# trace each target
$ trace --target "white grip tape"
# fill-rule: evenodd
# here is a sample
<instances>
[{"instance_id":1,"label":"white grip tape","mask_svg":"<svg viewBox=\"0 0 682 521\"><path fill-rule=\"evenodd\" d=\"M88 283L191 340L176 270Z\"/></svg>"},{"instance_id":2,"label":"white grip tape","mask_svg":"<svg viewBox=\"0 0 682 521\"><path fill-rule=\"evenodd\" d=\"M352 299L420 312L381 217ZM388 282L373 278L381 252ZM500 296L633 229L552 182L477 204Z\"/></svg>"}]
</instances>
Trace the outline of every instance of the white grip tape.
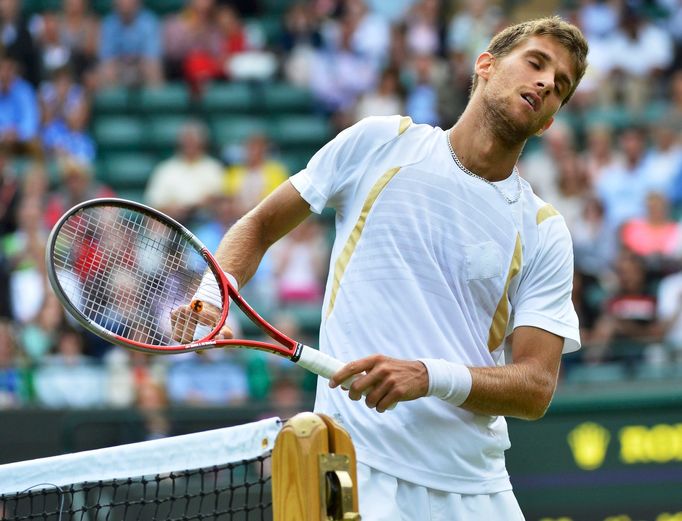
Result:
<instances>
[{"instance_id":1,"label":"white grip tape","mask_svg":"<svg viewBox=\"0 0 682 521\"><path fill-rule=\"evenodd\" d=\"M213 328L205 324L197 323L194 331L193 340L195 341L200 340L208 336L211 332Z\"/></svg>"},{"instance_id":2,"label":"white grip tape","mask_svg":"<svg viewBox=\"0 0 682 521\"><path fill-rule=\"evenodd\" d=\"M337 372L347 364L328 355L310 347L303 345L298 362L298 365L313 373L323 377L329 379ZM344 389L349 389L351 384L358 378L358 375L354 375L340 384ZM392 410L396 404L393 404L387 409ZM365 395L372 389L368 389L362 394Z\"/></svg>"}]
</instances>

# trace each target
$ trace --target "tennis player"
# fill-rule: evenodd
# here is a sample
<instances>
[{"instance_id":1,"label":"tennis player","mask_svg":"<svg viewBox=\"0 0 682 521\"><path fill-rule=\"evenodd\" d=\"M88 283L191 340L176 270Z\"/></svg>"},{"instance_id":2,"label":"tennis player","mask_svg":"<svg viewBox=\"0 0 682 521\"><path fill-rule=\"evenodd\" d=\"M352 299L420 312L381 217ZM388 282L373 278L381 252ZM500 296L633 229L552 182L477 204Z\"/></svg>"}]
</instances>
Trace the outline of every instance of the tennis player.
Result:
<instances>
[{"instance_id":1,"label":"tennis player","mask_svg":"<svg viewBox=\"0 0 682 521\"><path fill-rule=\"evenodd\" d=\"M470 101L458 122L449 130L415 124L407 117L369 117L341 133L315 155L306 167L230 229L216 253L221 265L240 286L249 280L268 247L309 215L330 206L336 209L336 235L322 313L320 349L349 363L329 381L318 385L315 410L332 415L350 431L358 453L361 509L363 521L523 519L505 467L504 453L510 446L504 415L533 420L542 417L554 393L561 354L579 349L578 321L571 300L573 265L571 238L562 217L533 193L529 184L520 178L516 165L527 139L549 128L557 111L570 99L586 69L587 44L579 29L554 16L522 23L501 31L477 59ZM347 395L332 388L352 375L359 375ZM505 339L511 347L511 360L504 360ZM396 409L380 414L399 401Z\"/></svg>"}]
</instances>

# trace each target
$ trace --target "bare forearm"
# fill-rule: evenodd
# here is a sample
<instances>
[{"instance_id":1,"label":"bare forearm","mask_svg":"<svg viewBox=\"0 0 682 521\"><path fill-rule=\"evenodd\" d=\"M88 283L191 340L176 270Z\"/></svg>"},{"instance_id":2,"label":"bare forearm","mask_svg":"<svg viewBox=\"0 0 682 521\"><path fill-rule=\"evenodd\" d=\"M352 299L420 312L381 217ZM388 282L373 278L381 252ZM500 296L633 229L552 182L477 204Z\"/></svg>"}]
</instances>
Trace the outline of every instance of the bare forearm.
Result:
<instances>
[{"instance_id":1,"label":"bare forearm","mask_svg":"<svg viewBox=\"0 0 682 521\"><path fill-rule=\"evenodd\" d=\"M216 258L223 270L233 275L241 288L253 276L269 246L263 235L262 227L251 214L247 214L234 224L222 240L216 253Z\"/></svg>"},{"instance_id":2,"label":"bare forearm","mask_svg":"<svg viewBox=\"0 0 682 521\"><path fill-rule=\"evenodd\" d=\"M467 410L478 414L511 416L526 419L537 419L543 416L550 402L556 386L556 376L551 374L532 364L511 364L499 367L478 367L470 368L472 376L472 386L470 394L461 407Z\"/></svg>"},{"instance_id":3,"label":"bare forearm","mask_svg":"<svg viewBox=\"0 0 682 521\"><path fill-rule=\"evenodd\" d=\"M221 267L236 278L240 287L247 283L256 271L265 253L269 247L305 219L310 213L308 203L302 199L291 183L287 181L281 185L269 196L255 208L249 212L243 217L230 229L221 242L216 253L216 257Z\"/></svg>"}]
</instances>

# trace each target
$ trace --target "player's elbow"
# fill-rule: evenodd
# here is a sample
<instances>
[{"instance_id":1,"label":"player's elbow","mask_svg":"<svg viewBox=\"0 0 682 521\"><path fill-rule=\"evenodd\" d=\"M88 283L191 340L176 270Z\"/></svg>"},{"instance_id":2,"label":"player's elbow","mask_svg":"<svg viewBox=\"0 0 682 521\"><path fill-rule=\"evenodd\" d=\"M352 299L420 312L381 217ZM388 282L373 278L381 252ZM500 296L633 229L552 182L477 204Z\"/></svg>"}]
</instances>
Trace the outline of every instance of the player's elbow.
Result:
<instances>
[{"instance_id":1,"label":"player's elbow","mask_svg":"<svg viewBox=\"0 0 682 521\"><path fill-rule=\"evenodd\" d=\"M537 381L532 390L528 394L528 399L526 403L527 407L525 413L524 418L528 420L537 420L545 416L550 404L555 390L555 382L547 380L549 381Z\"/></svg>"}]
</instances>

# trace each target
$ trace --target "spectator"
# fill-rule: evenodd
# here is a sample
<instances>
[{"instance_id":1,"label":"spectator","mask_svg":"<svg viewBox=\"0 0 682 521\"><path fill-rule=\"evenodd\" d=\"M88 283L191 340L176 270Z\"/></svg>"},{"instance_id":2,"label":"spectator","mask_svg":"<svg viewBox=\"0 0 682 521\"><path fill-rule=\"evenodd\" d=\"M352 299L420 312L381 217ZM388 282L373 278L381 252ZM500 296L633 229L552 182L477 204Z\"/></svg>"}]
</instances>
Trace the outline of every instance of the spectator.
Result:
<instances>
[{"instance_id":1,"label":"spectator","mask_svg":"<svg viewBox=\"0 0 682 521\"><path fill-rule=\"evenodd\" d=\"M288 172L285 166L269 156L269 141L265 135L258 133L248 138L244 146L244 159L243 163L230 166L226 171L225 182L225 192L235 198L242 214L253 208L267 195L288 178Z\"/></svg>"},{"instance_id":2,"label":"spectator","mask_svg":"<svg viewBox=\"0 0 682 521\"><path fill-rule=\"evenodd\" d=\"M610 126L599 124L594 124L589 126L586 132L586 148L581 155L585 165L587 178L591 186L595 186L605 170L610 168L623 161L622 155L613 148L613 132Z\"/></svg>"},{"instance_id":3,"label":"spectator","mask_svg":"<svg viewBox=\"0 0 682 521\"><path fill-rule=\"evenodd\" d=\"M663 278L658 286L657 299L657 313L663 329L663 341L670 359L669 361L682 367L682 272L678 272Z\"/></svg>"},{"instance_id":4,"label":"spectator","mask_svg":"<svg viewBox=\"0 0 682 521\"><path fill-rule=\"evenodd\" d=\"M204 207L201 216L201 221L194 229L195 234L210 251L216 251L221 240L228 229L243 215L240 211L240 207L235 201L235 197L219 193L209 198L208 202Z\"/></svg>"},{"instance_id":5,"label":"spectator","mask_svg":"<svg viewBox=\"0 0 682 521\"><path fill-rule=\"evenodd\" d=\"M34 382L37 400L40 404L50 408L87 408L105 405L106 373L104 368L93 364L92 360L83 355L84 343L82 335L76 330L66 327L58 334L56 353L45 359L44 364L35 371Z\"/></svg>"},{"instance_id":6,"label":"spectator","mask_svg":"<svg viewBox=\"0 0 682 521\"><path fill-rule=\"evenodd\" d=\"M310 74L310 87L321 108L331 114L346 113L351 110L359 96L366 91L375 83L377 72L375 65L368 57L358 54L353 47L353 38L355 27L352 19L345 17L340 21L338 34L332 41L328 41L323 48L316 52L311 63Z\"/></svg>"},{"instance_id":7,"label":"spectator","mask_svg":"<svg viewBox=\"0 0 682 521\"><path fill-rule=\"evenodd\" d=\"M558 163L556 166L558 172L558 176L556 190L556 198L551 201L556 210L563 216L569 230L573 230L580 218L583 211L585 200L590 191L590 186L588 181L584 164L576 151L569 150L557 159Z\"/></svg>"},{"instance_id":8,"label":"spectator","mask_svg":"<svg viewBox=\"0 0 682 521\"><path fill-rule=\"evenodd\" d=\"M575 222L571 231L574 249L575 269L585 280L582 286L586 287L592 283L599 287L600 282L609 278L611 267L616 257L618 243L617 239L605 222L603 205L599 199L593 196L588 196L585 200L580 218Z\"/></svg>"},{"instance_id":9,"label":"spectator","mask_svg":"<svg viewBox=\"0 0 682 521\"><path fill-rule=\"evenodd\" d=\"M671 65L673 58L673 42L669 33L647 20L643 14L628 6L621 11L619 29L608 39L608 65L605 72L609 75L601 84L602 103L611 105L620 100L631 110L642 110L651 96L650 90L660 76Z\"/></svg>"},{"instance_id":10,"label":"spectator","mask_svg":"<svg viewBox=\"0 0 682 521\"><path fill-rule=\"evenodd\" d=\"M66 125L67 115L80 104L86 103L86 93L82 86L77 83L70 68L66 66L54 71L49 81L43 82L40 87L38 94L43 129L56 121Z\"/></svg>"},{"instance_id":11,"label":"spectator","mask_svg":"<svg viewBox=\"0 0 682 521\"><path fill-rule=\"evenodd\" d=\"M28 397L27 380L25 372L20 361L19 351L16 344L12 324L7 320L0 320L0 409L5 409L19 407L22 403L26 402Z\"/></svg>"},{"instance_id":12,"label":"spectator","mask_svg":"<svg viewBox=\"0 0 682 521\"><path fill-rule=\"evenodd\" d=\"M40 200L23 198L18 209L18 229L12 234L4 236L1 245L5 256L8 260L11 271L10 280L11 299L14 319L22 323L26 323L34 319L41 309L45 296L45 248L47 240L47 232L42 223L42 205Z\"/></svg>"},{"instance_id":13,"label":"spectator","mask_svg":"<svg viewBox=\"0 0 682 521\"><path fill-rule=\"evenodd\" d=\"M389 49L390 39L390 27L385 19L367 8L365 0L346 0L344 4L344 16L349 24L354 27L353 34L351 38L354 52L369 59L378 69L385 61Z\"/></svg>"},{"instance_id":14,"label":"spectator","mask_svg":"<svg viewBox=\"0 0 682 521\"><path fill-rule=\"evenodd\" d=\"M642 217L645 213L645 198L651 184L646 166L645 153L646 138L643 128L632 127L625 130L621 136L620 141L624 160L623 164L615 164L604 170L596 184L596 192L604 206L607 224L612 231L616 232L625 221L632 218Z\"/></svg>"},{"instance_id":15,"label":"spectator","mask_svg":"<svg viewBox=\"0 0 682 521\"><path fill-rule=\"evenodd\" d=\"M63 307L53 292L47 292L43 300L41 308L36 317L32 320L22 326L18 333L18 340L24 352L33 366L41 363L44 357L48 355L55 347L54 343L58 337L58 333L65 324Z\"/></svg>"},{"instance_id":16,"label":"spectator","mask_svg":"<svg viewBox=\"0 0 682 521\"><path fill-rule=\"evenodd\" d=\"M356 122L369 116L386 116L398 114L403 114L403 94L400 82L399 70L393 69L387 69L382 72L378 86L374 89L363 94L360 98L355 108L355 115L354 119Z\"/></svg>"},{"instance_id":17,"label":"spectator","mask_svg":"<svg viewBox=\"0 0 682 521\"><path fill-rule=\"evenodd\" d=\"M113 197L115 194L113 190L107 186L100 183L93 178L93 173L91 164L81 162L69 156L59 158L58 165L61 182L57 189L49 195L44 214L45 223L48 228L52 228L59 218L69 209L79 203L89 199L101 197Z\"/></svg>"},{"instance_id":18,"label":"spectator","mask_svg":"<svg viewBox=\"0 0 682 521\"><path fill-rule=\"evenodd\" d=\"M310 69L316 53L323 45L322 33L320 27L320 21L314 10L308 8L306 3L300 1L291 5L285 14L279 48L282 55L282 68L287 81L298 86L309 86L312 72Z\"/></svg>"},{"instance_id":19,"label":"spectator","mask_svg":"<svg viewBox=\"0 0 682 521\"><path fill-rule=\"evenodd\" d=\"M18 75L18 65L14 56L4 53L0 58L0 145L18 153L29 153L36 156L40 156L40 147L38 139L39 122L40 120L39 109L34 89L28 82Z\"/></svg>"},{"instance_id":20,"label":"spectator","mask_svg":"<svg viewBox=\"0 0 682 521\"><path fill-rule=\"evenodd\" d=\"M248 397L248 382L245 369L237 361L234 351L209 351L201 356L194 356L173 362L169 369L167 377L167 388L169 397L172 402L178 404L205 405L216 405L237 404L242 402Z\"/></svg>"},{"instance_id":21,"label":"spectator","mask_svg":"<svg viewBox=\"0 0 682 521\"><path fill-rule=\"evenodd\" d=\"M328 250L322 230L315 221L308 219L298 226L279 242L274 252L275 271L278 287L278 301L284 305L302 303L316 304L320 303L324 288L324 279L328 266Z\"/></svg>"},{"instance_id":22,"label":"spectator","mask_svg":"<svg viewBox=\"0 0 682 521\"><path fill-rule=\"evenodd\" d=\"M59 19L57 13L53 11L46 11L39 19L39 29L36 31L37 35L36 41L39 66L39 77L41 82L52 76L55 71L65 67L72 62L71 50L66 43L62 41L59 25Z\"/></svg>"},{"instance_id":23,"label":"spectator","mask_svg":"<svg viewBox=\"0 0 682 521\"><path fill-rule=\"evenodd\" d=\"M610 297L606 300L604 308L594 328L593 343L586 347L583 357L586 361L592 363L616 360L631 364L641 361L648 345L661 340L662 328L656 313L656 295L648 283L646 267L643 259L624 249L617 258L615 269L617 279L616 285Z\"/></svg>"},{"instance_id":24,"label":"spectator","mask_svg":"<svg viewBox=\"0 0 682 521\"><path fill-rule=\"evenodd\" d=\"M20 74L34 87L38 85L39 79L39 71L35 43L26 21L21 16L21 3L17 0L1 0L0 5L0 47L6 55L12 55L20 67Z\"/></svg>"},{"instance_id":25,"label":"spectator","mask_svg":"<svg viewBox=\"0 0 682 521\"><path fill-rule=\"evenodd\" d=\"M16 212L20 199L20 185L12 168L10 162L12 157L5 147L0 147L0 237L13 232L16 230Z\"/></svg>"},{"instance_id":26,"label":"spectator","mask_svg":"<svg viewBox=\"0 0 682 521\"><path fill-rule=\"evenodd\" d=\"M405 35L408 52L415 55L443 56L445 30L440 11L441 4L440 0L420 0L411 8L410 15L405 18L406 31Z\"/></svg>"},{"instance_id":27,"label":"spectator","mask_svg":"<svg viewBox=\"0 0 682 521\"><path fill-rule=\"evenodd\" d=\"M646 196L646 215L642 218L636 218L626 221L621 230L621 241L623 246L642 258L645 262L649 271L662 275L676 267L682 255L682 226L670 218L668 201L662 193L650 192Z\"/></svg>"},{"instance_id":28,"label":"spectator","mask_svg":"<svg viewBox=\"0 0 682 521\"><path fill-rule=\"evenodd\" d=\"M82 83L90 90L95 86L94 72L99 52L100 26L98 19L88 10L88 0L62 0L62 10L58 15L60 38L70 51L71 61L76 77Z\"/></svg>"},{"instance_id":29,"label":"spectator","mask_svg":"<svg viewBox=\"0 0 682 521\"><path fill-rule=\"evenodd\" d=\"M563 157L573 153L575 140L573 130L565 121L558 120L545 132L541 139L541 147L522 156L519 169L522 177L530 183L535 193L546 201L553 204L559 199L559 165Z\"/></svg>"},{"instance_id":30,"label":"spectator","mask_svg":"<svg viewBox=\"0 0 682 521\"><path fill-rule=\"evenodd\" d=\"M159 164L153 172L146 188L144 197L148 204L182 221L189 219L194 211L207 204L210 197L220 193L222 189L222 166L218 161L207 154L208 132L205 126L198 122L187 122L180 130L178 137L178 147L175 155Z\"/></svg>"},{"instance_id":31,"label":"spectator","mask_svg":"<svg viewBox=\"0 0 682 521\"><path fill-rule=\"evenodd\" d=\"M175 79L184 77L185 61L192 58L198 62L198 57L211 57L216 54L219 46L219 37L215 17L215 0L189 0L185 8L176 14L171 15L165 22L163 28L163 36L164 58L168 76ZM197 78L200 71L196 70Z\"/></svg>"},{"instance_id":32,"label":"spectator","mask_svg":"<svg viewBox=\"0 0 682 521\"><path fill-rule=\"evenodd\" d=\"M437 98L438 116L440 123L444 128L453 125L459 118L465 107L468 100L471 84L471 71L467 59L463 54L455 52L451 52L448 57L445 73L437 85Z\"/></svg>"},{"instance_id":33,"label":"spectator","mask_svg":"<svg viewBox=\"0 0 682 521\"><path fill-rule=\"evenodd\" d=\"M94 141L87 131L90 111L88 102L84 99L73 105L67 115L65 122L56 120L44 129L42 138L45 151L50 155L61 157L65 156L84 164L94 164L96 151Z\"/></svg>"},{"instance_id":34,"label":"spectator","mask_svg":"<svg viewBox=\"0 0 682 521\"><path fill-rule=\"evenodd\" d=\"M437 61L431 54L421 54L413 57L409 72L410 77L407 81L407 92L405 104L405 113L416 123L423 123L437 126L439 122L438 115L438 102L437 85L440 80L440 72Z\"/></svg>"},{"instance_id":35,"label":"spectator","mask_svg":"<svg viewBox=\"0 0 682 521\"><path fill-rule=\"evenodd\" d=\"M447 39L448 49L463 58L462 63L468 71L471 69L477 56L486 49L488 43L500 25L501 17L496 6L491 6L487 0L467 0L463 8L457 12L450 22L447 31Z\"/></svg>"},{"instance_id":36,"label":"spectator","mask_svg":"<svg viewBox=\"0 0 682 521\"><path fill-rule=\"evenodd\" d=\"M156 15L140 6L140 0L114 0L115 10L103 19L100 43L100 85L110 86L119 84L156 86L163 82L161 61L162 51L160 30Z\"/></svg>"},{"instance_id":37,"label":"spectator","mask_svg":"<svg viewBox=\"0 0 682 521\"><path fill-rule=\"evenodd\" d=\"M681 134L675 131L673 124L669 119L663 119L650 127L649 134L653 139L653 146L648 153L646 166L652 189L664 194L668 197L677 201L675 190L675 183L678 172L682 171L682 143L680 139Z\"/></svg>"}]
</instances>

